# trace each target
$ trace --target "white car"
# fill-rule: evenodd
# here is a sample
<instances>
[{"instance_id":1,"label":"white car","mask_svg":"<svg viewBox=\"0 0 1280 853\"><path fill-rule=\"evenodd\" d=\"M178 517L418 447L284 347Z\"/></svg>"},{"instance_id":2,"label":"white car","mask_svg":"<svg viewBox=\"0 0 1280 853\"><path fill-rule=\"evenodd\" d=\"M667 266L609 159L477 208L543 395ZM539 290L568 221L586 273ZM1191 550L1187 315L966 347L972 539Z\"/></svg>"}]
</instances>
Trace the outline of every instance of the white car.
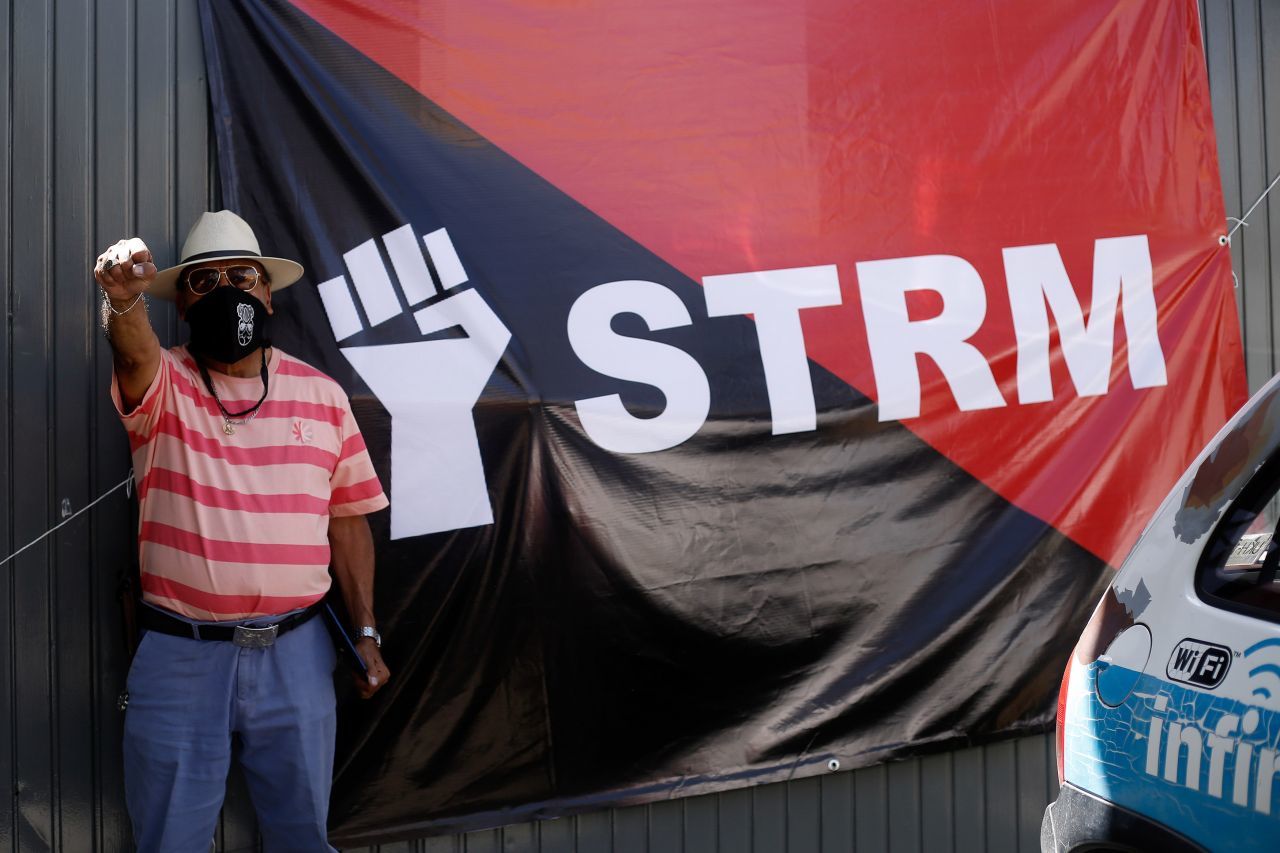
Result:
<instances>
[{"instance_id":1,"label":"white car","mask_svg":"<svg viewBox=\"0 0 1280 853\"><path fill-rule=\"evenodd\" d=\"M1067 665L1058 702L1059 797L1045 811L1041 834L1042 850L1280 851L1280 503L1280 380L1278 376L1257 393L1201 453L1165 500L1102 598Z\"/></svg>"}]
</instances>

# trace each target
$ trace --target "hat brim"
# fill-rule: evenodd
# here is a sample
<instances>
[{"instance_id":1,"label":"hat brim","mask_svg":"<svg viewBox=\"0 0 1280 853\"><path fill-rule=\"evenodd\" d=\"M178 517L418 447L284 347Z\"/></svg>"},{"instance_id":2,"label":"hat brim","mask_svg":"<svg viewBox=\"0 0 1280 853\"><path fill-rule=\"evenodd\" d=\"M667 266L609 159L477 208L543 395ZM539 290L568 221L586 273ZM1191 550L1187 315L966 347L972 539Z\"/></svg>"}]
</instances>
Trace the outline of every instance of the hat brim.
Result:
<instances>
[{"instance_id":1,"label":"hat brim","mask_svg":"<svg viewBox=\"0 0 1280 853\"><path fill-rule=\"evenodd\" d=\"M274 293L287 287L299 280L304 273L304 268L295 261L279 258L259 256L241 253L229 253L225 255L208 255L158 271L147 292L151 297L172 301L176 295L176 284L182 272L189 267L194 267L206 264L211 261L219 261L231 259L240 259L253 261L262 265L268 274L270 281L270 291Z\"/></svg>"}]
</instances>

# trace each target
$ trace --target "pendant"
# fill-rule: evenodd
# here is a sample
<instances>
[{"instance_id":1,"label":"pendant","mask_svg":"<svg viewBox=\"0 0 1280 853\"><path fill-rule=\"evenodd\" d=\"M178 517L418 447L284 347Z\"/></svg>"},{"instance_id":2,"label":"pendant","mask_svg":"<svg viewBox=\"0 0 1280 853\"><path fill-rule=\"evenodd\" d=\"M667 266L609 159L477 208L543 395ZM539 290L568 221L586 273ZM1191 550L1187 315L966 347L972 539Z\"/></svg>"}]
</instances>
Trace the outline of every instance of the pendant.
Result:
<instances>
[{"instance_id":1,"label":"pendant","mask_svg":"<svg viewBox=\"0 0 1280 853\"><path fill-rule=\"evenodd\" d=\"M233 424L229 421L224 421L224 425L223 430L225 434L229 436L235 434L235 428Z\"/></svg>"}]
</instances>

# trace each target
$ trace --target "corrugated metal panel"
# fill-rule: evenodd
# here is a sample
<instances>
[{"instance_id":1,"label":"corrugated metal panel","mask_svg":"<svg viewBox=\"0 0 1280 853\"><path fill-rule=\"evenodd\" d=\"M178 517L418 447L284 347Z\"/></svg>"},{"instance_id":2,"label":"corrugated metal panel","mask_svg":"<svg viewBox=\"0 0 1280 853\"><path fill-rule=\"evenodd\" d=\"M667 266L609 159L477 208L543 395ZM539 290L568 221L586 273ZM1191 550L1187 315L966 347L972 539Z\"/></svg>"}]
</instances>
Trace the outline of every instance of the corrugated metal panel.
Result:
<instances>
[{"instance_id":1,"label":"corrugated metal panel","mask_svg":"<svg viewBox=\"0 0 1280 853\"><path fill-rule=\"evenodd\" d=\"M8 319L0 328L0 411L0 502L0 555L6 555L123 479L130 466L121 430L104 394L110 367L110 352L97 329L97 296L85 270L102 245L141 230L160 254L171 254L180 226L208 204L210 189L207 102L194 2L165 0L60 0L56 3L11 0L1 5L0 124L9 154L0 161L0 234L0 288ZM1 634L0 762L10 787L0 806L0 848L83 851L128 849L128 835L121 794L117 696L123 685L123 654L115 581L133 545L125 499L118 493L1 569L0 604L7 618ZM172 311L152 306L164 335L174 330Z\"/></svg>"},{"instance_id":2,"label":"corrugated metal panel","mask_svg":"<svg viewBox=\"0 0 1280 853\"><path fill-rule=\"evenodd\" d=\"M758 787L447 837L361 848L368 853L497 853L810 853L971 853L1026 853L1039 850L1039 823L1045 805L1057 793L1052 738L1039 735L996 744L859 770Z\"/></svg>"},{"instance_id":3,"label":"corrugated metal panel","mask_svg":"<svg viewBox=\"0 0 1280 853\"><path fill-rule=\"evenodd\" d=\"M1242 216L1280 169L1280 60L1280 3L1275 0L1200 0L1226 210L1229 216ZM1234 273L1238 280L1237 302L1241 310L1246 362L1251 390L1256 390L1276 372L1280 319L1273 276L1280 259L1280 216L1276 215L1280 192L1275 192L1251 214L1248 226L1237 230L1231 246Z\"/></svg>"},{"instance_id":4,"label":"corrugated metal panel","mask_svg":"<svg viewBox=\"0 0 1280 853\"><path fill-rule=\"evenodd\" d=\"M158 254L171 257L186 226L213 198L206 87L194 0L0 0L0 137L10 144L0 161L0 292L8 321L0 325L0 500L0 556L9 553L123 479L129 464L123 436L105 398L111 355L96 328L96 299L85 269L98 249L126 234L145 233ZM872 851L1024 851L1038 849L1039 814L1056 792L1052 739L1041 735L899 763L779 784L368 849L400 853L553 853L706 853ZM128 850L128 831L120 787L118 694L124 677L116 581L133 544L125 502L116 495L0 570L0 607L8 618L0 635L0 761L10 788L0 805L0 849ZM1227 210L1239 216L1280 167L1280 63L1266 58L1280 56L1280 0L1201 0ZM1251 386L1256 387L1274 372L1280 316L1273 302L1272 266L1280 261L1280 215L1271 216L1280 192L1236 236L1233 247ZM221 851L258 849L243 783L234 780L216 842ZM172 311L153 305L163 338L177 331Z\"/></svg>"}]
</instances>

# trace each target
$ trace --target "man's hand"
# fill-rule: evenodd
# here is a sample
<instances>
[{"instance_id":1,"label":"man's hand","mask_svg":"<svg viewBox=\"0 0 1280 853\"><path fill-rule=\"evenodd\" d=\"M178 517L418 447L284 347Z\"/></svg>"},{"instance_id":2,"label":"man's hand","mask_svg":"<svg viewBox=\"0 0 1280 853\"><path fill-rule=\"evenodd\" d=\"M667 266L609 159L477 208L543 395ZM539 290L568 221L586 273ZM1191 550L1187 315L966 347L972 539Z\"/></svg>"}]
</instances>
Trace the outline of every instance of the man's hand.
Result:
<instances>
[{"instance_id":1,"label":"man's hand","mask_svg":"<svg viewBox=\"0 0 1280 853\"><path fill-rule=\"evenodd\" d=\"M151 253L142 240L136 237L118 241L98 256L94 269L94 275L100 287L119 309L126 307L137 295L149 287L157 272Z\"/></svg>"},{"instance_id":2,"label":"man's hand","mask_svg":"<svg viewBox=\"0 0 1280 853\"><path fill-rule=\"evenodd\" d=\"M365 679L354 676L355 683L362 698L369 698L386 684L390 677L390 673L381 655L380 650L372 638L368 637L361 637L355 642L356 649L367 667L367 674Z\"/></svg>"}]
</instances>

